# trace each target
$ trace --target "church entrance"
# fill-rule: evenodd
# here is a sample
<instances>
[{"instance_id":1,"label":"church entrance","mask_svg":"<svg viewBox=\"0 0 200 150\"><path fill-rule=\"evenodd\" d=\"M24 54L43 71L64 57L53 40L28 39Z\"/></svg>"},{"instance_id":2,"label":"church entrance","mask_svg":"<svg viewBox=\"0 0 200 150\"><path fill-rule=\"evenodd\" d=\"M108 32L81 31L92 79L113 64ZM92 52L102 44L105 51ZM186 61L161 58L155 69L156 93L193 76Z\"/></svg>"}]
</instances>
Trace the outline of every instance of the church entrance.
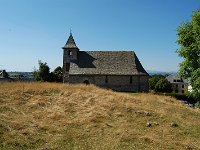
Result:
<instances>
[{"instance_id":1,"label":"church entrance","mask_svg":"<svg viewBox=\"0 0 200 150\"><path fill-rule=\"evenodd\" d=\"M83 83L87 85L89 85L90 84L88 80L85 80Z\"/></svg>"}]
</instances>

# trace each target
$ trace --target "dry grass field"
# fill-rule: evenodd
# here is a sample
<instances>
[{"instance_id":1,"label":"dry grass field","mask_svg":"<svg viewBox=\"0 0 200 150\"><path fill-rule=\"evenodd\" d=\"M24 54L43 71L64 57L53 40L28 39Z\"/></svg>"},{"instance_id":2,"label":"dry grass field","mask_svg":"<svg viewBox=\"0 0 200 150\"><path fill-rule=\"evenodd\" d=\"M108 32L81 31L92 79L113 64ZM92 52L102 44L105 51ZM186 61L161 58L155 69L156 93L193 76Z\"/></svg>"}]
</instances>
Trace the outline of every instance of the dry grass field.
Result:
<instances>
[{"instance_id":1,"label":"dry grass field","mask_svg":"<svg viewBox=\"0 0 200 150\"><path fill-rule=\"evenodd\" d=\"M200 149L200 110L190 108L176 100L170 97L161 96L150 94L135 94L119 93L101 89L92 85L67 85L52 83L0 83L0 150L26 150L30 149L37 150L77 150L81 149L86 150L121 150L138 149L159 150L163 149L188 150L195 150Z\"/></svg>"}]
</instances>

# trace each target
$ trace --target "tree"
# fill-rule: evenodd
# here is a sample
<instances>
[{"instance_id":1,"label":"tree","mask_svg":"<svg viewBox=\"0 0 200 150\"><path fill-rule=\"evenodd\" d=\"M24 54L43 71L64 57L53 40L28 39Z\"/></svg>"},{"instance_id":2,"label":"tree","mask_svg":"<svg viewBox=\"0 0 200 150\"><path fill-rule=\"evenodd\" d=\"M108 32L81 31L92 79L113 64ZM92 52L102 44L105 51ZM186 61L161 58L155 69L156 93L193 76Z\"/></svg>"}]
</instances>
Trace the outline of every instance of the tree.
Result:
<instances>
[{"instance_id":1,"label":"tree","mask_svg":"<svg viewBox=\"0 0 200 150\"><path fill-rule=\"evenodd\" d=\"M50 69L46 62L44 64L40 59L38 62L39 66L39 70L35 70L33 74L36 80L39 81L50 81Z\"/></svg>"},{"instance_id":2,"label":"tree","mask_svg":"<svg viewBox=\"0 0 200 150\"><path fill-rule=\"evenodd\" d=\"M200 101L200 9L197 10L197 11L193 13L192 18L192 20L188 22L182 24L178 27L177 32L178 38L177 42L180 46L180 47L177 51L178 55L184 59L182 63L180 65L179 73L181 77L186 78L190 80L190 83L193 89L192 93L191 94L195 99Z\"/></svg>"},{"instance_id":3,"label":"tree","mask_svg":"<svg viewBox=\"0 0 200 150\"><path fill-rule=\"evenodd\" d=\"M153 75L149 80L149 86L150 90L155 90L155 87L158 81L162 78L164 78L164 76L162 75Z\"/></svg>"},{"instance_id":4,"label":"tree","mask_svg":"<svg viewBox=\"0 0 200 150\"><path fill-rule=\"evenodd\" d=\"M63 78L62 69L59 65L53 72L55 79L56 82L62 82Z\"/></svg>"},{"instance_id":5,"label":"tree","mask_svg":"<svg viewBox=\"0 0 200 150\"><path fill-rule=\"evenodd\" d=\"M158 92L162 92L171 93L172 91L172 86L170 82L166 79L165 78L161 78L156 84L155 87L155 91Z\"/></svg>"},{"instance_id":6,"label":"tree","mask_svg":"<svg viewBox=\"0 0 200 150\"><path fill-rule=\"evenodd\" d=\"M50 69L46 62L44 63L40 60L38 61L39 67L39 69L34 71L33 74L36 80L36 81L40 81L55 82L62 82L62 69L59 65L53 72L50 73Z\"/></svg>"}]
</instances>

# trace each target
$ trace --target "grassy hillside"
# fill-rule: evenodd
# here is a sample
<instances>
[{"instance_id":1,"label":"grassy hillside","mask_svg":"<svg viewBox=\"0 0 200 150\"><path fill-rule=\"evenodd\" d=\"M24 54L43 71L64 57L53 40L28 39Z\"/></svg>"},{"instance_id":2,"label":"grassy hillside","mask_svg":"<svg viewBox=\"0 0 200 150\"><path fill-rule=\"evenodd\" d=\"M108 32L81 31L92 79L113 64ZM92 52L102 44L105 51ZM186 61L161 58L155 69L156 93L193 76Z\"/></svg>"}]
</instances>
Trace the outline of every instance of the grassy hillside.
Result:
<instances>
[{"instance_id":1,"label":"grassy hillside","mask_svg":"<svg viewBox=\"0 0 200 150\"><path fill-rule=\"evenodd\" d=\"M134 94L118 93L98 88L94 86L76 85L67 85L51 83L0 83L0 150L7 150L47 149L57 150L74 149L96 149L100 150L113 149L146 149L151 150L170 149L200 149L200 111L196 109L190 108L170 97L147 94Z\"/></svg>"}]
</instances>

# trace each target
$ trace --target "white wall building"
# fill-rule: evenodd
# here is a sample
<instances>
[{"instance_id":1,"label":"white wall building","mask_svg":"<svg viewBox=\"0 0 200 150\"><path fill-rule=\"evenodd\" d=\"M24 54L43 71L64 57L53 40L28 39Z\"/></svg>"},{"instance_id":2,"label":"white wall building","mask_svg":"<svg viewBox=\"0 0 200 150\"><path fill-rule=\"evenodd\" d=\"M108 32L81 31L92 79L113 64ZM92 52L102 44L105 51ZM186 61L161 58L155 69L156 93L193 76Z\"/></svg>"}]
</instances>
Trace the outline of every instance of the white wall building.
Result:
<instances>
[{"instance_id":1,"label":"white wall building","mask_svg":"<svg viewBox=\"0 0 200 150\"><path fill-rule=\"evenodd\" d=\"M184 94L188 92L188 84L187 80L184 79L179 77L176 75L169 75L171 76L167 76L166 78L172 85L172 89L174 94L175 93Z\"/></svg>"}]
</instances>

